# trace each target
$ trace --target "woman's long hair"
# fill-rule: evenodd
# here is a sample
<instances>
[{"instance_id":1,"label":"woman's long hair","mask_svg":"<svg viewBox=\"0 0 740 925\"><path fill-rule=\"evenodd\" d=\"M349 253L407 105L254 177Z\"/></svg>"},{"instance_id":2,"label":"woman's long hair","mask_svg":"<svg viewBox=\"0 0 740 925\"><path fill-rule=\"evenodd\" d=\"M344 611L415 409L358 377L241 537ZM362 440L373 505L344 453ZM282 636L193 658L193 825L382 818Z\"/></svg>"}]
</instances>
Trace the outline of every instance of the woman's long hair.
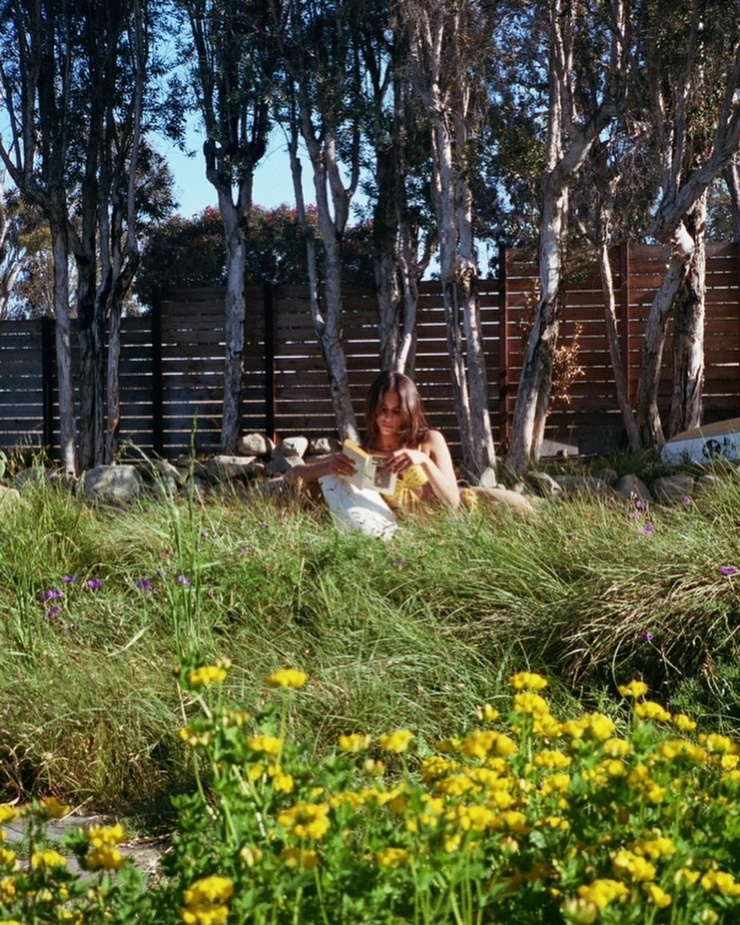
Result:
<instances>
[{"instance_id":1,"label":"woman's long hair","mask_svg":"<svg viewBox=\"0 0 740 925\"><path fill-rule=\"evenodd\" d=\"M407 376L401 373L390 371L384 371L374 380L368 391L365 410L366 442L367 449L378 449L380 445L380 435L376 419L378 408L384 395L389 392L398 392L404 420L404 426L401 432L402 447L416 447L424 441L429 430L421 399L415 383Z\"/></svg>"}]
</instances>

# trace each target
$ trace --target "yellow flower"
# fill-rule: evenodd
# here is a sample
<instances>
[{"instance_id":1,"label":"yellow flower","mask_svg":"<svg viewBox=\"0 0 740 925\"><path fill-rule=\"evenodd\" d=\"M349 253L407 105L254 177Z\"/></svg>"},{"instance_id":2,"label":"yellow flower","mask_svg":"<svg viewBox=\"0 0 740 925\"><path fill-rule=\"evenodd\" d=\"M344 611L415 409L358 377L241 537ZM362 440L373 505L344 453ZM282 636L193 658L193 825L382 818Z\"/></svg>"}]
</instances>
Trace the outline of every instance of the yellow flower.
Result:
<instances>
[{"instance_id":1,"label":"yellow flower","mask_svg":"<svg viewBox=\"0 0 740 925\"><path fill-rule=\"evenodd\" d=\"M53 796L43 798L39 802L39 808L48 819L60 819L69 814L71 809L69 805L62 804L57 798Z\"/></svg>"},{"instance_id":2,"label":"yellow flower","mask_svg":"<svg viewBox=\"0 0 740 925\"><path fill-rule=\"evenodd\" d=\"M406 849L395 847L389 847L376 855L376 859L379 865L387 869L395 868L407 863L409 859L409 853Z\"/></svg>"},{"instance_id":3,"label":"yellow flower","mask_svg":"<svg viewBox=\"0 0 740 925\"><path fill-rule=\"evenodd\" d=\"M359 733L344 735L340 735L338 740L339 748L343 751L351 753L357 753L367 749L370 744L370 735Z\"/></svg>"},{"instance_id":4,"label":"yellow flower","mask_svg":"<svg viewBox=\"0 0 740 925\"><path fill-rule=\"evenodd\" d=\"M321 839L330 826L328 815L330 807L328 803L317 804L301 803L279 813L278 818L278 823L290 831L296 837L300 839L307 838L314 840Z\"/></svg>"},{"instance_id":5,"label":"yellow flower","mask_svg":"<svg viewBox=\"0 0 740 925\"><path fill-rule=\"evenodd\" d=\"M314 870L318 864L318 855L316 851L294 847L284 849L277 858L288 867L304 870Z\"/></svg>"},{"instance_id":6,"label":"yellow flower","mask_svg":"<svg viewBox=\"0 0 740 925\"><path fill-rule=\"evenodd\" d=\"M535 717L541 717L549 714L549 706L545 699L539 695L530 691L524 691L514 695L513 709L517 712L521 712L529 714Z\"/></svg>"},{"instance_id":7,"label":"yellow flower","mask_svg":"<svg viewBox=\"0 0 740 925\"><path fill-rule=\"evenodd\" d=\"M596 712L588 715L589 721L587 731L592 737L600 741L606 741L612 736L615 730L615 723L608 717L600 713Z\"/></svg>"},{"instance_id":8,"label":"yellow flower","mask_svg":"<svg viewBox=\"0 0 740 925\"><path fill-rule=\"evenodd\" d=\"M239 853L242 862L249 868L253 867L262 860L263 854L262 850L258 847L244 846Z\"/></svg>"},{"instance_id":9,"label":"yellow flower","mask_svg":"<svg viewBox=\"0 0 740 925\"><path fill-rule=\"evenodd\" d=\"M0 865L9 865L13 864L16 858L16 852L12 850L0 847Z\"/></svg>"},{"instance_id":10,"label":"yellow flower","mask_svg":"<svg viewBox=\"0 0 740 925\"><path fill-rule=\"evenodd\" d=\"M0 901L10 904L14 898L17 891L15 877L5 877L0 879Z\"/></svg>"},{"instance_id":11,"label":"yellow flower","mask_svg":"<svg viewBox=\"0 0 740 925\"><path fill-rule=\"evenodd\" d=\"M659 836L654 838L640 838L633 843L632 848L635 854L649 857L654 860L664 857L672 857L676 852L676 846L672 839L664 836Z\"/></svg>"},{"instance_id":12,"label":"yellow flower","mask_svg":"<svg viewBox=\"0 0 740 925\"><path fill-rule=\"evenodd\" d=\"M702 888L709 892L717 892L724 896L733 897L740 897L740 884L736 882L732 874L726 872L713 870L708 872L702 876L700 881Z\"/></svg>"},{"instance_id":13,"label":"yellow flower","mask_svg":"<svg viewBox=\"0 0 740 925\"><path fill-rule=\"evenodd\" d=\"M555 793L563 793L568 790L571 780L570 775L563 773L557 773L544 777L540 786L540 793L544 796L548 796Z\"/></svg>"},{"instance_id":14,"label":"yellow flower","mask_svg":"<svg viewBox=\"0 0 740 925\"><path fill-rule=\"evenodd\" d=\"M209 904L203 905L195 905L180 910L180 917L185 925L224 925L228 917L228 909L227 905Z\"/></svg>"},{"instance_id":15,"label":"yellow flower","mask_svg":"<svg viewBox=\"0 0 740 925\"><path fill-rule=\"evenodd\" d=\"M6 804L0 804L0 825L14 821L20 814L19 810L13 806Z\"/></svg>"},{"instance_id":16,"label":"yellow flower","mask_svg":"<svg viewBox=\"0 0 740 925\"><path fill-rule=\"evenodd\" d=\"M413 737L413 733L405 729L400 729L388 734L379 735L379 743L382 749L389 753L402 753L406 751L410 742Z\"/></svg>"},{"instance_id":17,"label":"yellow flower","mask_svg":"<svg viewBox=\"0 0 740 925\"><path fill-rule=\"evenodd\" d=\"M190 672L188 676L188 682L194 688L204 687L213 684L218 684L223 682L227 675L227 670L222 663L214 665L202 666Z\"/></svg>"},{"instance_id":18,"label":"yellow flower","mask_svg":"<svg viewBox=\"0 0 740 925\"><path fill-rule=\"evenodd\" d=\"M700 744L704 746L709 754L738 754L738 746L730 739L726 736L716 733L711 733L699 737Z\"/></svg>"},{"instance_id":19,"label":"yellow flower","mask_svg":"<svg viewBox=\"0 0 740 925\"><path fill-rule=\"evenodd\" d=\"M525 690L538 691L543 689L548 686L548 681L539 674L525 671L513 674L509 679L510 686L519 691Z\"/></svg>"},{"instance_id":20,"label":"yellow flower","mask_svg":"<svg viewBox=\"0 0 740 925\"><path fill-rule=\"evenodd\" d=\"M635 705L635 714L641 719L652 720L660 722L668 722L671 718L671 714L661 705L653 701L645 701Z\"/></svg>"},{"instance_id":21,"label":"yellow flower","mask_svg":"<svg viewBox=\"0 0 740 925\"><path fill-rule=\"evenodd\" d=\"M646 683L638 680L633 680L627 684L618 686L619 692L622 696L637 699L644 696L648 691L648 687Z\"/></svg>"},{"instance_id":22,"label":"yellow flower","mask_svg":"<svg viewBox=\"0 0 740 925\"><path fill-rule=\"evenodd\" d=\"M653 880L657 872L655 866L644 858L626 849L623 849L612 855L612 866L616 874L620 876L627 876L634 880L641 881Z\"/></svg>"},{"instance_id":23,"label":"yellow flower","mask_svg":"<svg viewBox=\"0 0 740 925\"><path fill-rule=\"evenodd\" d=\"M688 732L695 730L697 726L697 723L684 714L677 714L672 717L672 723L679 731Z\"/></svg>"},{"instance_id":24,"label":"yellow flower","mask_svg":"<svg viewBox=\"0 0 740 925\"><path fill-rule=\"evenodd\" d=\"M278 687L282 688L301 689L305 684L308 677L305 673L293 668L285 668L277 671L266 677L265 681L268 686L274 688Z\"/></svg>"},{"instance_id":25,"label":"yellow flower","mask_svg":"<svg viewBox=\"0 0 740 925\"><path fill-rule=\"evenodd\" d=\"M89 827L86 831L90 844L93 848L110 847L120 844L126 840L126 836L122 825L119 823L113 826L104 827L93 826Z\"/></svg>"},{"instance_id":26,"label":"yellow flower","mask_svg":"<svg viewBox=\"0 0 740 925\"><path fill-rule=\"evenodd\" d=\"M88 854L86 860L88 870L94 871L99 869L108 870L120 870L124 865L124 859L120 852L115 848L108 845L104 845L92 849Z\"/></svg>"},{"instance_id":27,"label":"yellow flower","mask_svg":"<svg viewBox=\"0 0 740 925\"><path fill-rule=\"evenodd\" d=\"M672 897L664 891L657 884L651 883L644 883L643 888L650 899L659 909L667 908L672 902Z\"/></svg>"},{"instance_id":28,"label":"yellow flower","mask_svg":"<svg viewBox=\"0 0 740 925\"><path fill-rule=\"evenodd\" d=\"M615 738L611 738L604 742L603 749L606 756L613 758L623 758L628 756L631 751L631 744L625 740Z\"/></svg>"},{"instance_id":29,"label":"yellow flower","mask_svg":"<svg viewBox=\"0 0 740 925\"><path fill-rule=\"evenodd\" d=\"M32 869L46 869L54 867L66 867L67 863L67 859L56 851L52 849L44 849L34 852L31 856L31 865Z\"/></svg>"},{"instance_id":30,"label":"yellow flower","mask_svg":"<svg viewBox=\"0 0 740 925\"><path fill-rule=\"evenodd\" d=\"M675 874L674 879L676 886L681 887L691 887L698 881L701 875L699 871L693 870L682 866Z\"/></svg>"},{"instance_id":31,"label":"yellow flower","mask_svg":"<svg viewBox=\"0 0 740 925\"><path fill-rule=\"evenodd\" d=\"M592 902L600 911L614 901L628 896L629 890L625 884L608 878L594 880L591 884L585 884L578 887L578 895L587 902Z\"/></svg>"},{"instance_id":32,"label":"yellow flower","mask_svg":"<svg viewBox=\"0 0 740 925\"><path fill-rule=\"evenodd\" d=\"M252 737L247 740L249 747L254 751L261 752L274 757L280 754L282 750L283 743L281 738L261 734L256 736Z\"/></svg>"},{"instance_id":33,"label":"yellow flower","mask_svg":"<svg viewBox=\"0 0 740 925\"><path fill-rule=\"evenodd\" d=\"M540 768L559 770L566 768L571 764L572 759L561 751L553 750L544 750L533 757L533 763Z\"/></svg>"},{"instance_id":34,"label":"yellow flower","mask_svg":"<svg viewBox=\"0 0 740 925\"><path fill-rule=\"evenodd\" d=\"M597 920L599 913L599 907L594 903L583 898L570 898L564 902L561 908L562 914L565 921L574 925L591 925Z\"/></svg>"},{"instance_id":35,"label":"yellow flower","mask_svg":"<svg viewBox=\"0 0 740 925\"><path fill-rule=\"evenodd\" d=\"M283 772L280 768L276 768L270 772L273 777L273 784L274 790L278 793L289 794L293 792L294 788L294 778L288 773Z\"/></svg>"},{"instance_id":36,"label":"yellow flower","mask_svg":"<svg viewBox=\"0 0 740 925\"><path fill-rule=\"evenodd\" d=\"M187 906L194 906L227 902L234 894L234 883L230 878L213 875L195 881L185 892L184 901Z\"/></svg>"}]
</instances>

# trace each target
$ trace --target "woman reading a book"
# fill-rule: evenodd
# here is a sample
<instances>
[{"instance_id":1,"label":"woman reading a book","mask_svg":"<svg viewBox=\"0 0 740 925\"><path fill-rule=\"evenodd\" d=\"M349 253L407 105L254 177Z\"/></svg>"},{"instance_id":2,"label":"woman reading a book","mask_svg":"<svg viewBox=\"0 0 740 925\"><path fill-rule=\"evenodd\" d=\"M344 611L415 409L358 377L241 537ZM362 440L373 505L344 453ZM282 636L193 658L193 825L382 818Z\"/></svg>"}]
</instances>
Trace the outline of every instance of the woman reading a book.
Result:
<instances>
[{"instance_id":1,"label":"woman reading a book","mask_svg":"<svg viewBox=\"0 0 740 925\"><path fill-rule=\"evenodd\" d=\"M426 502L438 502L454 510L460 505L460 495L449 449L444 436L438 431L429 428L419 393L413 381L401 373L387 371L380 374L370 387L366 401L365 418L366 438L362 448L367 453L384 460L383 465L395 476L393 492L380 494L391 510L414 510ZM285 480L292 483L321 481L325 496L332 507L326 488L336 483L327 480L333 477L349 482L356 472L356 463L344 452L340 451L313 462L298 465L286 474Z\"/></svg>"}]
</instances>

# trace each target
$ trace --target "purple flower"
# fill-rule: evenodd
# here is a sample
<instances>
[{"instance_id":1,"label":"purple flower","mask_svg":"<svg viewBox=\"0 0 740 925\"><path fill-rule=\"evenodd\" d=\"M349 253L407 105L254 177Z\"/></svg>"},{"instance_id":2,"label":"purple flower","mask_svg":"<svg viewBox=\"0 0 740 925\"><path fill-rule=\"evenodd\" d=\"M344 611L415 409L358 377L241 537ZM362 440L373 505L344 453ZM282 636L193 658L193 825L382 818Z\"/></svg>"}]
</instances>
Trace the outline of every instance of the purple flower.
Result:
<instances>
[{"instance_id":1,"label":"purple flower","mask_svg":"<svg viewBox=\"0 0 740 925\"><path fill-rule=\"evenodd\" d=\"M62 578L63 583L68 584L73 584L76 580L76 576L74 575L67 575Z\"/></svg>"},{"instance_id":2,"label":"purple flower","mask_svg":"<svg viewBox=\"0 0 740 925\"><path fill-rule=\"evenodd\" d=\"M652 632L648 631L644 633L643 638L648 643L652 642L654 638L654 634Z\"/></svg>"},{"instance_id":3,"label":"purple flower","mask_svg":"<svg viewBox=\"0 0 740 925\"><path fill-rule=\"evenodd\" d=\"M187 576L183 574L179 574L177 578L177 582L184 586L189 586L191 583L191 579Z\"/></svg>"},{"instance_id":4,"label":"purple flower","mask_svg":"<svg viewBox=\"0 0 740 925\"><path fill-rule=\"evenodd\" d=\"M634 521L638 520L640 516L638 512L634 511L630 513L630 520Z\"/></svg>"},{"instance_id":5,"label":"purple flower","mask_svg":"<svg viewBox=\"0 0 740 925\"><path fill-rule=\"evenodd\" d=\"M644 510L645 506L644 502L642 500L638 499L634 502L636 510Z\"/></svg>"},{"instance_id":6,"label":"purple flower","mask_svg":"<svg viewBox=\"0 0 740 925\"><path fill-rule=\"evenodd\" d=\"M687 495L683 497L682 502L685 504L690 504L692 499L688 496Z\"/></svg>"},{"instance_id":7,"label":"purple flower","mask_svg":"<svg viewBox=\"0 0 740 925\"><path fill-rule=\"evenodd\" d=\"M731 576L737 574L740 570L735 566L730 565L728 566L720 566L718 570L720 575L727 576Z\"/></svg>"},{"instance_id":8,"label":"purple flower","mask_svg":"<svg viewBox=\"0 0 740 925\"><path fill-rule=\"evenodd\" d=\"M143 578L135 582L135 587L140 590L147 591L152 591L152 586L150 580Z\"/></svg>"},{"instance_id":9,"label":"purple flower","mask_svg":"<svg viewBox=\"0 0 740 925\"><path fill-rule=\"evenodd\" d=\"M52 600L61 599L63 596L63 591L56 589L48 589L41 593L41 598L42 602L46 602Z\"/></svg>"},{"instance_id":10,"label":"purple flower","mask_svg":"<svg viewBox=\"0 0 740 925\"><path fill-rule=\"evenodd\" d=\"M200 532L200 538L207 538L209 534L207 530L203 528Z\"/></svg>"},{"instance_id":11,"label":"purple flower","mask_svg":"<svg viewBox=\"0 0 740 925\"><path fill-rule=\"evenodd\" d=\"M643 527L643 534L648 535L653 534L655 529L653 525L651 524L645 524Z\"/></svg>"},{"instance_id":12,"label":"purple flower","mask_svg":"<svg viewBox=\"0 0 740 925\"><path fill-rule=\"evenodd\" d=\"M98 590L102 587L102 580L97 578L87 580L87 585L88 589L93 591Z\"/></svg>"},{"instance_id":13,"label":"purple flower","mask_svg":"<svg viewBox=\"0 0 740 925\"><path fill-rule=\"evenodd\" d=\"M61 612L61 606L55 605L48 609L46 613L47 618L51 620L56 618Z\"/></svg>"}]
</instances>

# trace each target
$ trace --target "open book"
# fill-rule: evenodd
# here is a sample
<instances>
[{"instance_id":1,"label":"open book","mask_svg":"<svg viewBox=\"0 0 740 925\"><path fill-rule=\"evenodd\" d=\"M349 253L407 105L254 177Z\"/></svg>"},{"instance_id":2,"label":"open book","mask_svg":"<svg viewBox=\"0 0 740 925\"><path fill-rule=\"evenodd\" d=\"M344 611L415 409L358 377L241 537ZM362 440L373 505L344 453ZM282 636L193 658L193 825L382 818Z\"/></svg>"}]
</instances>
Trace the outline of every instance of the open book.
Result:
<instances>
[{"instance_id":1,"label":"open book","mask_svg":"<svg viewBox=\"0 0 740 925\"><path fill-rule=\"evenodd\" d=\"M343 444L343 453L355 462L356 472L347 480L352 484L361 489L369 489L387 494L393 494L396 486L397 474L387 467L387 457L373 455L367 452L351 440L345 440Z\"/></svg>"}]
</instances>

